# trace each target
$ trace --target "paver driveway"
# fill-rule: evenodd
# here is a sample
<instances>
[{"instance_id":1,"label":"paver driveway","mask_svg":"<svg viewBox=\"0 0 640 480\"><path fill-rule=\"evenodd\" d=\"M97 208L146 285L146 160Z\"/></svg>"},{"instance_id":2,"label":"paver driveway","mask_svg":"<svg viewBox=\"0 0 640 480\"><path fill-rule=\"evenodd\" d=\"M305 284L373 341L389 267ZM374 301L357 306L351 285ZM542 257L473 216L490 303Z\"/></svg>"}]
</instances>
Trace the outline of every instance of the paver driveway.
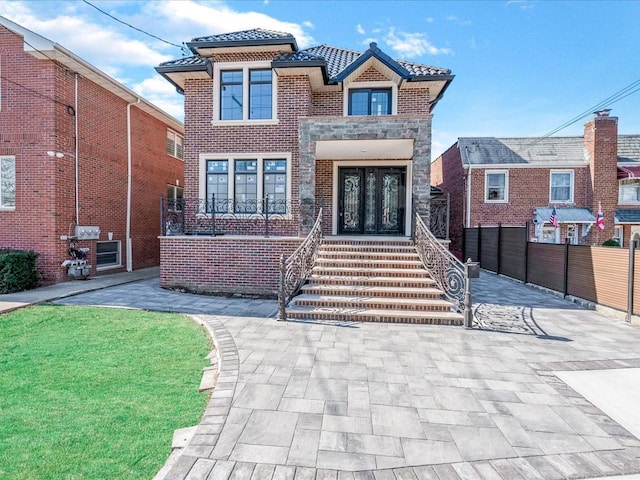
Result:
<instances>
[{"instance_id":1,"label":"paver driveway","mask_svg":"<svg viewBox=\"0 0 640 480\"><path fill-rule=\"evenodd\" d=\"M215 391L192 440L167 475L167 479L287 478L452 479L585 478L640 472L640 441L559 379L555 371L609 369L640 367L640 329L506 279L483 273L474 283L474 307L484 329L391 324L277 322L274 318L226 314L209 305L199 314L189 300L190 310L213 329L222 367ZM64 303L100 304L104 302L140 308L145 297L152 296L155 309L177 310L174 295L193 296L161 291L154 279L65 299ZM245 312L252 312L252 301L237 300ZM268 310L270 301L257 301Z\"/></svg>"}]
</instances>

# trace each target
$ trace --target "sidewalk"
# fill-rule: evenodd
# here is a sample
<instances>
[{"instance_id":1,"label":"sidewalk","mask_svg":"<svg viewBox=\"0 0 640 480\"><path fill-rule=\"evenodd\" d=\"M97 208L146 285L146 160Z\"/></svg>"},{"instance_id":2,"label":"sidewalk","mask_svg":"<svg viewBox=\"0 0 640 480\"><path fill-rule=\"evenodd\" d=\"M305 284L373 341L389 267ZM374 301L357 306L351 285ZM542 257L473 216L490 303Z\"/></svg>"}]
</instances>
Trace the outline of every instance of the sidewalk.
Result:
<instances>
[{"instance_id":1,"label":"sidewalk","mask_svg":"<svg viewBox=\"0 0 640 480\"><path fill-rule=\"evenodd\" d=\"M138 270L94 277L86 280L73 280L30 290L11 294L0 294L0 314L9 312L26 306L59 299L118 285L134 282L159 276L159 267L153 267Z\"/></svg>"}]
</instances>

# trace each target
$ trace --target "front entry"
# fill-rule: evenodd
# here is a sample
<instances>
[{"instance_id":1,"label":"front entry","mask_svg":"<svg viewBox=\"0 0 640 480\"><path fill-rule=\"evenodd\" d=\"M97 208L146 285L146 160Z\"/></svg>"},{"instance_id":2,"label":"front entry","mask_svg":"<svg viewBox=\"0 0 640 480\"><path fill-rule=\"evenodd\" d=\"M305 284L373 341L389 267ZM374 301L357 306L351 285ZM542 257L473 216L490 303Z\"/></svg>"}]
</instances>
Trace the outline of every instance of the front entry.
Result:
<instances>
[{"instance_id":1,"label":"front entry","mask_svg":"<svg viewBox=\"0 0 640 480\"><path fill-rule=\"evenodd\" d=\"M344 168L340 167L339 171L338 234L393 235L404 235L406 198L405 192L406 167L368 167Z\"/></svg>"}]
</instances>

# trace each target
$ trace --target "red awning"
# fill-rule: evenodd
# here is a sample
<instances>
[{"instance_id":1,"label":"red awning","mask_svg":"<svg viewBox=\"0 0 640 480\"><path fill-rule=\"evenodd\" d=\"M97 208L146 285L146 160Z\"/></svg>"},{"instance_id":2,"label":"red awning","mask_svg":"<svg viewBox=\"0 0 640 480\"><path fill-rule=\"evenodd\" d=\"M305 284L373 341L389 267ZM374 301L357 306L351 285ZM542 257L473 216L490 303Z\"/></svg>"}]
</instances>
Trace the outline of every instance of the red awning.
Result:
<instances>
[{"instance_id":1,"label":"red awning","mask_svg":"<svg viewBox=\"0 0 640 480\"><path fill-rule=\"evenodd\" d=\"M617 166L617 180L623 179L630 178L640 178L640 166Z\"/></svg>"}]
</instances>

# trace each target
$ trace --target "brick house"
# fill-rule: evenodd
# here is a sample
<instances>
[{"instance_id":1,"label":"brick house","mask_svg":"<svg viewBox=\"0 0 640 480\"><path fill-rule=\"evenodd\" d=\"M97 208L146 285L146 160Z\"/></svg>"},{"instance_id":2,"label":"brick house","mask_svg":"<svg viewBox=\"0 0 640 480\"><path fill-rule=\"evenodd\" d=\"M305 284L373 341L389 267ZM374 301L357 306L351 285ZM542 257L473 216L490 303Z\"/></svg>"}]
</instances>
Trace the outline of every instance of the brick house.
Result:
<instances>
[{"instance_id":1,"label":"brick house","mask_svg":"<svg viewBox=\"0 0 640 480\"><path fill-rule=\"evenodd\" d=\"M432 184L451 194L450 217L451 250L461 251L464 227L507 225L522 226L529 222L531 226L530 240L549 243L602 244L605 240L614 238L625 246L633 231L640 229L640 135L618 135L618 118L610 116L608 111L600 111L586 123L582 137L482 138L461 138L432 163ZM604 230L600 231L594 226L600 205L604 216ZM559 224L557 229L549 222L554 206Z\"/></svg>"},{"instance_id":2,"label":"brick house","mask_svg":"<svg viewBox=\"0 0 640 480\"><path fill-rule=\"evenodd\" d=\"M185 94L185 199L205 200L207 206L186 213L185 223L216 217L216 236L190 235L168 235L161 237L161 284L165 287L181 287L196 291L273 294L278 290L279 257L293 253L313 226L319 206L323 206L323 234L409 237L413 211L428 219L431 189L430 184L431 129L432 111L453 78L449 70L390 58L373 42L364 53L325 45L300 50L292 34L256 29L247 31L197 38L186 44L195 55L162 64L156 70ZM248 217L270 210L281 213L265 236Z\"/></svg>"},{"instance_id":3,"label":"brick house","mask_svg":"<svg viewBox=\"0 0 640 480\"><path fill-rule=\"evenodd\" d=\"M159 265L159 226L158 205L161 196L180 195L183 183L182 141L184 133L183 125L118 82L63 47L0 16L0 244L0 248L30 249L39 253L38 267L43 285L68 280L67 269L60 265L70 258L69 250L88 249L87 260L92 275Z\"/></svg>"}]
</instances>

